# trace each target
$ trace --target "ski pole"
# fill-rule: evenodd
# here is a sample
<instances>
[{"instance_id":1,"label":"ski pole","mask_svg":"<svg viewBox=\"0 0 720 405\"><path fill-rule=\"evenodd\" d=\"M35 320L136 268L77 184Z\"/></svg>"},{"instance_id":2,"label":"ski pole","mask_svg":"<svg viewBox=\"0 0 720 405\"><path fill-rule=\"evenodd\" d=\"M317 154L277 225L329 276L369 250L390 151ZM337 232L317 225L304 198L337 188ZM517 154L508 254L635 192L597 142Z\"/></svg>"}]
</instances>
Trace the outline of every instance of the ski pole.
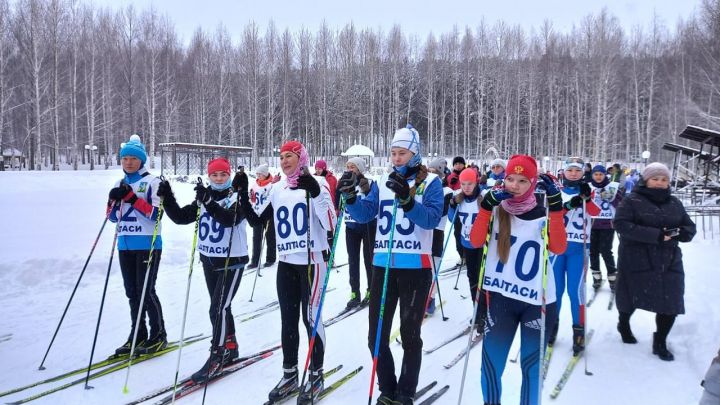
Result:
<instances>
[{"instance_id":1,"label":"ski pole","mask_svg":"<svg viewBox=\"0 0 720 405\"><path fill-rule=\"evenodd\" d=\"M264 222L261 226L262 229L261 234L261 238L260 249L258 255L258 261L259 261L262 256L262 251L264 243L265 237L266 228ZM254 279L251 295L249 302L253 302L254 291L255 291L258 276L260 276L260 267L259 262L256 271L256 275Z\"/></svg>"},{"instance_id":2,"label":"ski pole","mask_svg":"<svg viewBox=\"0 0 720 405\"><path fill-rule=\"evenodd\" d=\"M586 206L586 201L583 197L582 203L583 213L583 273L580 285L582 295L581 296L582 301L581 316L583 320L583 333L584 357L585 375L592 376L593 374L588 368L588 357L586 341L588 324L588 320L586 306L586 284L588 264L586 247L587 241L586 219L587 215Z\"/></svg>"},{"instance_id":3,"label":"ski pole","mask_svg":"<svg viewBox=\"0 0 720 405\"><path fill-rule=\"evenodd\" d=\"M83 277L92 256L108 220L112 210L108 210L99 232L93 243L89 254L74 287L53 335L41 363L38 368L38 370L45 370L44 363L54 342L70 306L76 292Z\"/></svg>"},{"instance_id":4,"label":"ski pole","mask_svg":"<svg viewBox=\"0 0 720 405\"><path fill-rule=\"evenodd\" d=\"M133 335L133 339L131 345L131 349L128 360L128 364L125 381L123 388L123 393L125 394L129 393L128 384L134 353L136 348L138 331L140 326L139 323L141 321L144 310L145 297L149 278L149 274L153 265L153 261L155 250L155 245L163 212L163 202L161 200L159 205L153 233L151 241L151 245L148 257L142 292L140 299L138 314L135 321Z\"/></svg>"},{"instance_id":5,"label":"ski pole","mask_svg":"<svg viewBox=\"0 0 720 405\"><path fill-rule=\"evenodd\" d=\"M484 277L485 267L489 245L493 228L494 216L491 216L488 227L485 244L483 246L483 255L482 257L478 280L478 289L475 295L475 299L473 311L473 316L477 315L482 289L482 281ZM467 370L469 359L469 353L471 348L473 337L472 329L469 335L468 342L466 347L464 363L459 395L458 400L458 405L461 404ZM489 311L489 295L487 291L485 291L487 322L490 322ZM474 320L475 319L471 319L471 325Z\"/></svg>"},{"instance_id":6,"label":"ski pole","mask_svg":"<svg viewBox=\"0 0 720 405\"><path fill-rule=\"evenodd\" d=\"M225 260L220 297L217 314L215 319L214 330L222 319L221 315L224 309L224 299L225 287L232 249L233 238L235 229L237 226L238 207L240 203L241 194L247 190L237 190L236 202L233 211L233 220L229 237L227 254ZM202 404L204 405L209 381L210 367L208 367L203 390ZM221 356L220 369L224 367L225 356ZM221 341L218 343L224 343L225 336L220 336ZM234 270L242 272L245 268L243 267Z\"/></svg>"},{"instance_id":7,"label":"ski pole","mask_svg":"<svg viewBox=\"0 0 720 405\"><path fill-rule=\"evenodd\" d=\"M179 371L182 354L182 350L184 345L184 335L186 323L192 274L194 265L195 253L197 244L201 211L201 202L197 201L197 209L195 225L191 251L189 269L187 281L184 308L181 326L181 336L178 351L178 355L173 386L173 392L172 403L174 403L179 375ZM198 184L202 182L202 178L198 178Z\"/></svg>"},{"instance_id":8,"label":"ski pole","mask_svg":"<svg viewBox=\"0 0 720 405\"><path fill-rule=\"evenodd\" d=\"M328 262L328 268L323 285L320 292L320 300L318 305L318 309L316 317L316 322L314 323L309 342L309 346L302 376L300 387L304 386L307 371L309 367L316 339L318 325L321 324L320 320L329 281L330 269L334 263L335 253L344 216L345 215L340 215L335 230L333 238L333 243ZM345 198L342 194L338 212L343 213L345 206ZM311 402L314 402L314 397L311 395ZM309 301L312 303L313 299Z\"/></svg>"},{"instance_id":9,"label":"ski pole","mask_svg":"<svg viewBox=\"0 0 720 405\"><path fill-rule=\"evenodd\" d=\"M542 229L542 235L544 243L543 256L542 292L540 318L540 342L538 362L538 405L542 404L542 395L544 380L542 371L545 365L545 341L546 329L545 325L546 321L546 301L547 279L548 263L549 259L548 255L549 247L548 229L549 225L549 205L547 199L547 194L545 194L545 223Z\"/></svg>"},{"instance_id":10,"label":"ski pole","mask_svg":"<svg viewBox=\"0 0 720 405\"><path fill-rule=\"evenodd\" d=\"M111 269L116 245L122 217L122 202L117 204L118 209L117 218L118 218L113 240L111 254L106 275L97 322L92 345L89 363L85 380L85 389L92 389L93 387L89 385L90 373L99 330L107 289Z\"/></svg>"},{"instance_id":11,"label":"ski pole","mask_svg":"<svg viewBox=\"0 0 720 405\"><path fill-rule=\"evenodd\" d=\"M449 232L445 239L442 252L439 260L439 264L435 265L435 260L433 260L434 274L433 280L426 300L425 308L425 312L427 312L435 285L437 284L439 300L440 300L440 305L443 321L447 321L449 318L445 316L442 302L442 298L440 290L439 281L439 271L442 267L442 263L450 238L453 234L453 229L459 208L454 212Z\"/></svg>"},{"instance_id":12,"label":"ski pole","mask_svg":"<svg viewBox=\"0 0 720 405\"><path fill-rule=\"evenodd\" d=\"M381 297L379 315L373 353L373 363L371 373L371 377L368 401L368 405L371 405L375 379L378 357L385 304L386 297L389 278L389 273L393 242L398 202L397 198L393 199L392 212L392 217L390 229L387 258L384 273L383 287Z\"/></svg>"}]
</instances>

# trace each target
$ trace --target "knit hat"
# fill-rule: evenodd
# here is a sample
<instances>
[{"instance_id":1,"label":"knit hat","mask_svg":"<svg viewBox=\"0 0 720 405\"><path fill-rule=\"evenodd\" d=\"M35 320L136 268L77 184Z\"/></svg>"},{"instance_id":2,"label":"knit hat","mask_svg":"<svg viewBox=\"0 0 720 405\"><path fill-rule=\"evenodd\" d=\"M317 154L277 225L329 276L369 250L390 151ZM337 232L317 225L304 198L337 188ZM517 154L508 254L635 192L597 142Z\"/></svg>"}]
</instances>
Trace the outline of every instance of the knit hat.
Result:
<instances>
[{"instance_id":1,"label":"knit hat","mask_svg":"<svg viewBox=\"0 0 720 405\"><path fill-rule=\"evenodd\" d=\"M453 160L453 166L458 163L461 163L464 167L466 164L465 159L461 156L456 156Z\"/></svg>"},{"instance_id":2,"label":"knit hat","mask_svg":"<svg viewBox=\"0 0 720 405\"><path fill-rule=\"evenodd\" d=\"M289 141L284 144L283 145L280 150L280 153L289 152L287 151L294 153L299 156L301 155L301 150L305 148L304 147L299 141L292 140L294 141Z\"/></svg>"},{"instance_id":3,"label":"knit hat","mask_svg":"<svg viewBox=\"0 0 720 405\"><path fill-rule=\"evenodd\" d=\"M603 174L607 174L607 172L606 168L602 165L597 165L593 167L592 171L593 175L595 172L599 172Z\"/></svg>"},{"instance_id":4,"label":"knit hat","mask_svg":"<svg viewBox=\"0 0 720 405\"><path fill-rule=\"evenodd\" d=\"M670 177L670 171L667 166L659 162L654 162L649 164L643 169L642 176L643 180L647 180L653 177L659 176L663 176L669 179Z\"/></svg>"},{"instance_id":5,"label":"knit hat","mask_svg":"<svg viewBox=\"0 0 720 405\"><path fill-rule=\"evenodd\" d=\"M447 162L446 159L442 158L437 158L428 163L428 168L430 169L434 169L438 171L441 175L444 175L444 171L447 166Z\"/></svg>"},{"instance_id":6,"label":"knit hat","mask_svg":"<svg viewBox=\"0 0 720 405\"><path fill-rule=\"evenodd\" d=\"M530 156L526 155L513 155L507 163L506 172L508 175L513 174L519 174L524 176L528 178L529 180L534 181L537 176L537 163L535 159Z\"/></svg>"},{"instance_id":7,"label":"knit hat","mask_svg":"<svg viewBox=\"0 0 720 405\"><path fill-rule=\"evenodd\" d=\"M472 168L466 168L460 173L459 178L460 182L473 182L477 183L478 179L478 174L476 170Z\"/></svg>"},{"instance_id":8,"label":"knit hat","mask_svg":"<svg viewBox=\"0 0 720 405\"><path fill-rule=\"evenodd\" d=\"M410 123L404 128L399 129L394 133L390 148L397 147L408 149L414 154L406 166L410 167L414 167L421 163L420 148L420 137L418 132Z\"/></svg>"},{"instance_id":9,"label":"knit hat","mask_svg":"<svg viewBox=\"0 0 720 405\"><path fill-rule=\"evenodd\" d=\"M126 156L132 156L138 158L143 165L146 162L147 158L145 147L142 143L140 137L136 134L132 134L128 142L121 144L121 147L119 155L121 159Z\"/></svg>"},{"instance_id":10,"label":"knit hat","mask_svg":"<svg viewBox=\"0 0 720 405\"><path fill-rule=\"evenodd\" d=\"M299 177L302 173L302 168L309 166L309 156L303 144L298 141L294 140L285 143L281 148L280 153L291 152L295 154L299 157L298 164L294 172L286 176L286 180L288 185L293 188L297 187L297 182Z\"/></svg>"},{"instance_id":11,"label":"knit hat","mask_svg":"<svg viewBox=\"0 0 720 405\"><path fill-rule=\"evenodd\" d=\"M229 161L223 157L219 157L214 159L209 162L207 167L209 175L216 172L224 172L230 175L231 173L231 167Z\"/></svg>"},{"instance_id":12,"label":"knit hat","mask_svg":"<svg viewBox=\"0 0 720 405\"><path fill-rule=\"evenodd\" d=\"M327 164L325 160L318 160L317 162L316 160L315 167L316 169L325 170L327 169Z\"/></svg>"},{"instance_id":13,"label":"knit hat","mask_svg":"<svg viewBox=\"0 0 720 405\"><path fill-rule=\"evenodd\" d=\"M261 164L263 165L259 165L256 169L255 172L257 176L265 176L269 175L269 166L266 164Z\"/></svg>"},{"instance_id":14,"label":"knit hat","mask_svg":"<svg viewBox=\"0 0 720 405\"><path fill-rule=\"evenodd\" d=\"M490 167L491 168L495 166L500 166L504 169L507 167L505 161L502 159L498 159L495 159L491 162Z\"/></svg>"},{"instance_id":15,"label":"knit hat","mask_svg":"<svg viewBox=\"0 0 720 405\"><path fill-rule=\"evenodd\" d=\"M357 167L361 174L365 173L366 171L366 166L365 162L362 158L358 157L354 157L354 158L349 159L347 163L349 163L353 164Z\"/></svg>"}]
</instances>

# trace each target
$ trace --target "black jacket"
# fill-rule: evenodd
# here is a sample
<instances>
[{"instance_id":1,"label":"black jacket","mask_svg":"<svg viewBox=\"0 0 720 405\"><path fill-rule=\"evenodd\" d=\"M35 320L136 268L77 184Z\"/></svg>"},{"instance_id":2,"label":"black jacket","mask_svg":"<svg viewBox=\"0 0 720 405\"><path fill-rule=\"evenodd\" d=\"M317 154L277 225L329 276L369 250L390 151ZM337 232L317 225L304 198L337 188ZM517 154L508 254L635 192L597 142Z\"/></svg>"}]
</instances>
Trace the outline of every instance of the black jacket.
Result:
<instances>
[{"instance_id":1,"label":"black jacket","mask_svg":"<svg viewBox=\"0 0 720 405\"><path fill-rule=\"evenodd\" d=\"M255 221L258 220L257 216L253 216L248 215L249 202L247 202L247 194L241 194L240 198L241 204L237 207L237 202L233 202L230 207L226 208L221 207L217 202L226 198L231 190L217 190L211 189L212 200L205 206L207 211L217 222L226 227L239 224L246 218L252 227L255 225ZM198 202L195 201L183 207L179 206L173 195L165 197L163 205L165 211L170 219L177 224L189 224L196 221ZM233 217L235 220L233 224Z\"/></svg>"},{"instance_id":2,"label":"black jacket","mask_svg":"<svg viewBox=\"0 0 720 405\"><path fill-rule=\"evenodd\" d=\"M679 242L690 242L696 233L695 225L686 212L681 202L670 194L669 190L649 189L643 184L635 188L632 193L626 196L619 205L613 223L620 240L618 257L617 306L620 312L632 312L635 308L662 314L681 314L685 313L684 302L684 272ZM680 228L680 234L669 241L663 241L663 228Z\"/></svg>"}]
</instances>

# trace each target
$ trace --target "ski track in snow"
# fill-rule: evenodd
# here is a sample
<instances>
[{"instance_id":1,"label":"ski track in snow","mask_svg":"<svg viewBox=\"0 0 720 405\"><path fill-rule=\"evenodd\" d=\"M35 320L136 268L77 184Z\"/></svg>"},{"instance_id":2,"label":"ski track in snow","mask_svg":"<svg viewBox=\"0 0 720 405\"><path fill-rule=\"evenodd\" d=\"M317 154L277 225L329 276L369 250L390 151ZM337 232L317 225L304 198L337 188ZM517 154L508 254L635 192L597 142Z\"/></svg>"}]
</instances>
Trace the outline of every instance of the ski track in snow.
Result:
<instances>
[{"instance_id":1,"label":"ski track in snow","mask_svg":"<svg viewBox=\"0 0 720 405\"><path fill-rule=\"evenodd\" d=\"M0 172L0 211L3 215L2 253L0 257L0 331L13 337L0 345L0 392L83 366L88 361L114 228L108 223L43 370L37 369L104 217L107 193L122 172L118 169L106 171ZM651 354L652 333L655 329L654 315L638 310L631 320L638 345L623 345L616 330L617 312L606 310L610 294L606 285L589 311L588 324L596 332L588 351L588 366L595 376L583 376L585 361L581 361L557 401L548 397L571 354L571 324L568 301L563 304L559 336L545 386L543 403L572 404L696 404L701 394L700 382L720 343L720 306L716 301L720 275L715 268L720 237L704 241L700 231L695 242L683 245L686 276L686 315L679 317L669 337L669 345L677 361L664 363ZM131 367L128 395L122 393L125 370L93 381L94 390L84 390L82 384L37 400L32 403L122 404L173 381L178 352ZM342 363L348 371L363 364L363 371L327 399L325 403L366 404L372 363L367 340L367 311L362 311L327 329L326 370ZM163 251L157 288L163 307L169 341L179 339L193 225L177 226L166 218L163 222ZM273 356L208 387L207 404L237 403L262 404L281 375L282 353L278 350ZM125 341L131 321L115 254L95 357L99 361ZM440 278L448 322L443 322L438 312L423 326L424 347L431 347L462 328L473 303L460 297L468 280L463 274L458 292L452 289L453 278ZM456 404L463 364L446 371L441 367L462 349L467 339L460 339L423 358L419 387L438 379L438 388L448 384L452 387L436 404ZM280 341L280 311L276 311L237 326L241 355L254 352ZM185 336L211 332L208 317L209 300L199 262L194 268ZM260 307L276 299L274 268L265 270L258 281L253 304L248 302L254 274L245 277L232 305L236 314ZM331 272L330 286L338 290L327 295L323 316L326 320L343 309L349 295L347 266ZM472 350L463 403L481 403L480 374L481 347ZM207 340L184 348L180 376L185 376L199 369L208 354ZM508 362L503 379L505 404L519 403L520 366ZM193 197L192 184L173 183L178 202L189 203ZM17 400L49 388L58 382L1 398L2 402ZM336 259L339 264L347 261L344 235L340 235ZM400 345L391 342L398 372L402 353ZM457 258L452 242L443 267L453 264ZM200 403L202 394L194 394L180 401L187 404ZM307 343L303 337L298 355L303 366ZM518 336L509 354L514 355L519 340Z\"/></svg>"}]
</instances>

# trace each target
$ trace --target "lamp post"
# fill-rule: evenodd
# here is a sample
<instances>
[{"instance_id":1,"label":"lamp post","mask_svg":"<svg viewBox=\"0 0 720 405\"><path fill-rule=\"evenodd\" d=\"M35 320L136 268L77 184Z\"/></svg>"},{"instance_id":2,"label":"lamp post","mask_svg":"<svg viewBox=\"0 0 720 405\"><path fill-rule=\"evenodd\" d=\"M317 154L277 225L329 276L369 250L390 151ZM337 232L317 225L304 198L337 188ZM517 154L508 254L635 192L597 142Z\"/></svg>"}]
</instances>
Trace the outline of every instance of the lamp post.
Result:
<instances>
[{"instance_id":1,"label":"lamp post","mask_svg":"<svg viewBox=\"0 0 720 405\"><path fill-rule=\"evenodd\" d=\"M641 156L644 160L644 166L647 166L647 162L651 155L650 151L646 150L642 152Z\"/></svg>"},{"instance_id":2,"label":"lamp post","mask_svg":"<svg viewBox=\"0 0 720 405\"><path fill-rule=\"evenodd\" d=\"M84 149L88 151L88 158L90 165L90 170L94 170L94 166L95 164L94 160L93 151L95 151L98 149L96 145L84 145Z\"/></svg>"},{"instance_id":3,"label":"lamp post","mask_svg":"<svg viewBox=\"0 0 720 405\"><path fill-rule=\"evenodd\" d=\"M543 159L544 164L543 164L546 171L549 170L548 165L548 163L550 159L548 156L544 156Z\"/></svg>"}]
</instances>

